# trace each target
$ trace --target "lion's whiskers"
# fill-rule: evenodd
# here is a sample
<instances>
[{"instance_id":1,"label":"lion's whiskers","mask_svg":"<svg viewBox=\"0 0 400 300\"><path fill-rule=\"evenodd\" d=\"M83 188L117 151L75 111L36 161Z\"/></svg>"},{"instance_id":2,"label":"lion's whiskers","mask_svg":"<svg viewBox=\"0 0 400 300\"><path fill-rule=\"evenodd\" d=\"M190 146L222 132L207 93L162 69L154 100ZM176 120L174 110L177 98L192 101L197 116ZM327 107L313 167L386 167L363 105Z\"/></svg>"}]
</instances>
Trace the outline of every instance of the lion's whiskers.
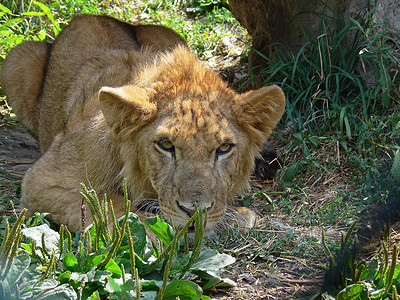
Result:
<instances>
[{"instance_id":1,"label":"lion's whiskers","mask_svg":"<svg viewBox=\"0 0 400 300\"><path fill-rule=\"evenodd\" d=\"M138 207L137 211L143 211L146 215L147 216L152 216L156 215L161 214L161 210L158 204L158 199L150 198L143 198L142 201L146 201L143 203Z\"/></svg>"}]
</instances>

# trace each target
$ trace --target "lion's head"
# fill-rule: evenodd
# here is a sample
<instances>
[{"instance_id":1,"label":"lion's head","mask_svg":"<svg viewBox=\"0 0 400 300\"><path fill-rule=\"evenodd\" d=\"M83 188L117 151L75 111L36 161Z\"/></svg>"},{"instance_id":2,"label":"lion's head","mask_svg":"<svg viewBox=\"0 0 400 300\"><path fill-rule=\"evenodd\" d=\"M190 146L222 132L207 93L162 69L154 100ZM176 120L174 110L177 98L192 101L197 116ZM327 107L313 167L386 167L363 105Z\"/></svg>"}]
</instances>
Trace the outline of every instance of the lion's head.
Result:
<instances>
[{"instance_id":1,"label":"lion's head","mask_svg":"<svg viewBox=\"0 0 400 300\"><path fill-rule=\"evenodd\" d=\"M228 206L235 195L247 187L255 159L263 144L283 114L286 99L281 89L275 85L242 94L235 93L212 71L206 68L184 47L177 47L174 51L154 60L152 64L144 66L131 84L116 88L103 87L99 93L100 105L106 120L121 145L121 156L124 162L122 173L127 179L131 194L137 199L137 205L149 192L157 195L159 207L165 218L172 221L175 225L184 225L193 213L196 206L208 209L208 229L212 229L223 220Z\"/></svg>"}]
</instances>

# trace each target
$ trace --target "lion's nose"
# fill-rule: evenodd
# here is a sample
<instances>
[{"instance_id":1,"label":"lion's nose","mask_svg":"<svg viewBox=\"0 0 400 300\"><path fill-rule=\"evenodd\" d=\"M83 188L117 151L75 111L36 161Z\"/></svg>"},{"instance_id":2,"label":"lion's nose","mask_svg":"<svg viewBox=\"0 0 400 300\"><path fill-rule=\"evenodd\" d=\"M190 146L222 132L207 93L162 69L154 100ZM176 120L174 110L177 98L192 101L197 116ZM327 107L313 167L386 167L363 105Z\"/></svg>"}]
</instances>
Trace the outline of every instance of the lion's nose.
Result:
<instances>
[{"instance_id":1,"label":"lion's nose","mask_svg":"<svg viewBox=\"0 0 400 300\"><path fill-rule=\"evenodd\" d=\"M205 207L203 207L200 205L198 205L196 201L193 206L189 207L184 205L181 205L177 200L177 205L178 207L189 215L189 217L192 217L194 215L195 211L194 207L196 206L195 204L197 204L197 206L199 208L207 209L208 212L213 206L213 203Z\"/></svg>"}]
</instances>

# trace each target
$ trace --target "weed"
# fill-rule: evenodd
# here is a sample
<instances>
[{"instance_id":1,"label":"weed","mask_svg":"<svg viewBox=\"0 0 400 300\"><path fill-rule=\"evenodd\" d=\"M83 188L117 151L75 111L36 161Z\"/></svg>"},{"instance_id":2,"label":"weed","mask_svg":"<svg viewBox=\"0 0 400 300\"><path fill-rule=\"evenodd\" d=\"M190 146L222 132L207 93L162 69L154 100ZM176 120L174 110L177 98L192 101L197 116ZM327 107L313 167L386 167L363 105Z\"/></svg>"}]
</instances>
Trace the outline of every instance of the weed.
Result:
<instances>
[{"instance_id":1,"label":"weed","mask_svg":"<svg viewBox=\"0 0 400 300\"><path fill-rule=\"evenodd\" d=\"M154 245L150 246L147 241L145 228L137 216L129 212L130 204L127 195L125 183L124 190L125 215L117 220L112 209L112 202L104 198L101 202L94 191L90 191L83 186L83 195L93 215L94 224L73 237L66 227L62 225L59 233L52 230L46 225L24 228L24 209L11 229L6 220L4 238L0 248L0 287L5 298L14 297L21 299L28 299L39 296L43 297L52 295L68 299L85 298L97 296L128 299L162 299L172 297L178 297L190 299L211 299L203 294L203 290L211 288L219 284L225 286L232 283L218 276L223 267L235 262L231 256L219 253L214 250L202 248L202 244L207 215L198 209L182 230L176 230L157 217L146 219L145 223L164 244L163 248ZM182 237L187 236L187 230L195 222L194 246L192 252L187 249L183 252L178 251ZM198 284L187 280L194 275L203 283L203 289ZM40 220L31 220L27 222L35 226ZM21 243L23 235L27 242ZM108 229L112 227L112 232Z\"/></svg>"},{"instance_id":2,"label":"weed","mask_svg":"<svg viewBox=\"0 0 400 300\"><path fill-rule=\"evenodd\" d=\"M322 299L398 299L397 291L400 289L400 264L397 264L398 248L397 244L393 243L390 256L388 244L385 240L376 253L376 257L369 262L362 261L357 263L349 247L350 237L354 228L354 224L349 230L345 237L342 236L341 246L335 262L335 260L327 245L325 247L329 257L330 266L326 274L326 283L328 286L328 291L322 294ZM325 246L325 239L323 237Z\"/></svg>"}]
</instances>

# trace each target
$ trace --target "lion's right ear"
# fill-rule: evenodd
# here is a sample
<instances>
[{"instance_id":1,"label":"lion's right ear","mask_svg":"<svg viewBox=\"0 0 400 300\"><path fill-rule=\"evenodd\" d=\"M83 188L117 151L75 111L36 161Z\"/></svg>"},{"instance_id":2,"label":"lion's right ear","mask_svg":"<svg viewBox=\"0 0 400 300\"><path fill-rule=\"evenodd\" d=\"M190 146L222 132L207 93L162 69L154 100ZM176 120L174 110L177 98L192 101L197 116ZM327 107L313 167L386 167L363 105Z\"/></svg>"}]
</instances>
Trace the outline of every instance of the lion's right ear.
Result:
<instances>
[{"instance_id":1,"label":"lion's right ear","mask_svg":"<svg viewBox=\"0 0 400 300\"><path fill-rule=\"evenodd\" d=\"M128 127L134 131L149 122L155 115L157 108L156 103L150 102L148 93L145 89L132 85L128 85L116 88L106 87L101 88L99 94L99 103L105 119L107 123L113 130L117 134L123 129Z\"/></svg>"}]
</instances>

